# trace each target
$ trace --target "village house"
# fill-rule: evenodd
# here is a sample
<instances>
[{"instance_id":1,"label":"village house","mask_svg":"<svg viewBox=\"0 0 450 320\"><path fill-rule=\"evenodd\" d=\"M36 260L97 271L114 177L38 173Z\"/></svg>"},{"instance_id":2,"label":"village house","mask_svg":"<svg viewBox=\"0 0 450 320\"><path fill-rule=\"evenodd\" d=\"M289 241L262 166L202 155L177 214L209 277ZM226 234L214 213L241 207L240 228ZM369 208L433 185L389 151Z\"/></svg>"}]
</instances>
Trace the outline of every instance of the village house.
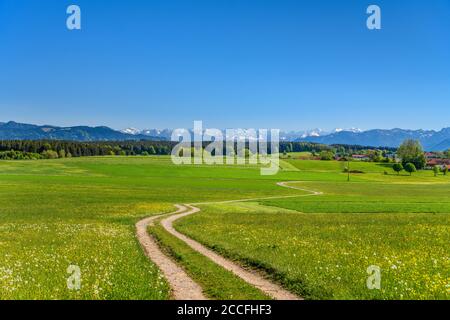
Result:
<instances>
[{"instance_id":1,"label":"village house","mask_svg":"<svg viewBox=\"0 0 450 320\"><path fill-rule=\"evenodd\" d=\"M429 159L426 164L426 169L432 169L436 166L438 166L442 169L444 169L446 166L449 170L450 168L450 159L432 158L433 159Z\"/></svg>"},{"instance_id":2,"label":"village house","mask_svg":"<svg viewBox=\"0 0 450 320\"><path fill-rule=\"evenodd\" d=\"M355 155L352 155L353 160L360 161L370 161L370 157L367 155L357 154L353 154Z\"/></svg>"}]
</instances>

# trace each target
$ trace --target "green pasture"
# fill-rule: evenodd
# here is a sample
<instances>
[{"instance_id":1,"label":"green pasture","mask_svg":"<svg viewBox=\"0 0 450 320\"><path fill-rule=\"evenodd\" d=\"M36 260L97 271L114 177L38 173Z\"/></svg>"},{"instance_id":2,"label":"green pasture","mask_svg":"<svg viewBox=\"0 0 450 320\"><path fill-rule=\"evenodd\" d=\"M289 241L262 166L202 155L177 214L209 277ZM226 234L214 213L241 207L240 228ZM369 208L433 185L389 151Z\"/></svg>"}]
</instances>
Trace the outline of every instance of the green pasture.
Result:
<instances>
[{"instance_id":1,"label":"green pasture","mask_svg":"<svg viewBox=\"0 0 450 320\"><path fill-rule=\"evenodd\" d=\"M169 287L157 269L143 254L134 234L134 223L143 217L173 210L173 204L271 197L302 194L306 192L276 186L278 181L303 181L294 186L325 192L320 196L308 196L263 200L255 202L201 206L202 212L179 221L176 228L208 246L242 263L261 270L293 291L307 298L323 299L330 298L342 299L449 298L445 287L449 282L450 188L450 176L434 176L430 170L411 175L396 175L389 165L351 162L351 169L363 171L359 174L352 174L348 184L343 162L282 159L280 172L274 176L261 176L257 166L174 166L168 157L156 157L102 157L31 161L0 161L0 287L0 299L170 299ZM172 255L204 285L205 292L214 298L259 298L263 296L216 266L209 264L157 227L152 232ZM369 290L365 287L366 269L369 264L380 265L382 272L382 290ZM81 273L81 290L68 290L67 283L69 265L79 265ZM223 293L218 286L225 281L229 284ZM207 272L218 281L208 281Z\"/></svg>"}]
</instances>

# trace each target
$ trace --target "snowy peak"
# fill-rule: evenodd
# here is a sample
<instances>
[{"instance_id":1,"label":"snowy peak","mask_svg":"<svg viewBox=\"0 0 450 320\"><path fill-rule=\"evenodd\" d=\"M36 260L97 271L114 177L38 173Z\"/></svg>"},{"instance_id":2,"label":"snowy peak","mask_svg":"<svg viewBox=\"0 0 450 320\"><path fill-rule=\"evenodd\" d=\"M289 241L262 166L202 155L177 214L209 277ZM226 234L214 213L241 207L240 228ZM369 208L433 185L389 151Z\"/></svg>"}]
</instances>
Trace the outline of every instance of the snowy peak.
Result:
<instances>
[{"instance_id":1,"label":"snowy peak","mask_svg":"<svg viewBox=\"0 0 450 320\"><path fill-rule=\"evenodd\" d=\"M157 129L145 129L141 130L133 127L131 127L124 129L120 130L120 132L131 135L139 135L153 137L157 137L162 138L165 140L170 139L172 130L170 129L165 129L161 130Z\"/></svg>"},{"instance_id":2,"label":"snowy peak","mask_svg":"<svg viewBox=\"0 0 450 320\"><path fill-rule=\"evenodd\" d=\"M362 130L358 128L353 128L345 129L339 128L335 128L332 133L347 132L359 133L363 131Z\"/></svg>"},{"instance_id":3,"label":"snowy peak","mask_svg":"<svg viewBox=\"0 0 450 320\"><path fill-rule=\"evenodd\" d=\"M309 136L300 138L296 141L303 141L327 144L337 144L358 145L378 147L398 147L405 139L412 139L419 140L425 149L429 151L439 151L446 150L449 144L450 138L450 132L449 128L445 128L440 131L428 130L409 130L396 128L394 129L376 129L364 131L357 129L346 130L336 129L331 133L318 136Z\"/></svg>"},{"instance_id":4,"label":"snowy peak","mask_svg":"<svg viewBox=\"0 0 450 320\"><path fill-rule=\"evenodd\" d=\"M136 135L141 134L141 131L139 129L133 128L127 128L119 131L126 134Z\"/></svg>"}]
</instances>

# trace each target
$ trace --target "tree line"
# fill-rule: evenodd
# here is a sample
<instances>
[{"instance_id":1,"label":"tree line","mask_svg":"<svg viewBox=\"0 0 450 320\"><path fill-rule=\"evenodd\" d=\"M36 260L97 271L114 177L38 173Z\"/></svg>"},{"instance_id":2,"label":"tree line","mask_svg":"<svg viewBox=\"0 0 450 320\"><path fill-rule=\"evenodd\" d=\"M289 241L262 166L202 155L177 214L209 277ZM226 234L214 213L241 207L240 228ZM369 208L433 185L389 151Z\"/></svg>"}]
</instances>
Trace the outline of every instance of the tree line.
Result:
<instances>
[{"instance_id":1,"label":"tree line","mask_svg":"<svg viewBox=\"0 0 450 320\"><path fill-rule=\"evenodd\" d=\"M85 142L52 140L0 140L0 159L5 160L47 159L77 157L102 156L108 156L117 155L122 156L145 155L170 155L173 148L178 142L164 141L115 141ZM323 151L352 153L356 150L362 150L367 147L338 145L332 146L314 143L304 142L281 142L279 148L280 153L289 152L304 152L306 151L319 153ZM205 142L204 146L208 145L211 142ZM270 147L268 152L271 152Z\"/></svg>"},{"instance_id":2,"label":"tree line","mask_svg":"<svg viewBox=\"0 0 450 320\"><path fill-rule=\"evenodd\" d=\"M382 152L395 152L397 148L384 147L386 148L376 148L368 146L353 145L337 144L328 145L315 143L305 142L280 142L280 153L299 152L310 152L314 153L329 152L336 154L349 155L363 151L372 150L376 149Z\"/></svg>"},{"instance_id":3,"label":"tree line","mask_svg":"<svg viewBox=\"0 0 450 320\"><path fill-rule=\"evenodd\" d=\"M96 156L102 156L119 155L123 156L140 155L169 155L175 143L166 141L127 141L89 142L62 141L56 140L0 140L0 159L8 160L37 159L45 159Z\"/></svg>"}]
</instances>

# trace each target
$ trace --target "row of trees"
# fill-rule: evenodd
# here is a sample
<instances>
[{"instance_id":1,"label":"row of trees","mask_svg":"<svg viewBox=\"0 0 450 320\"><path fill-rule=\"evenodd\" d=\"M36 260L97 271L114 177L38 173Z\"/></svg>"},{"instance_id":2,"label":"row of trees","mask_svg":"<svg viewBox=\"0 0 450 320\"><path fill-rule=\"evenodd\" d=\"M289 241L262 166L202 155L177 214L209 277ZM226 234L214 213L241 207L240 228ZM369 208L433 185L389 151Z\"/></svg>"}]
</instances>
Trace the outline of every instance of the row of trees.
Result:
<instances>
[{"instance_id":1,"label":"row of trees","mask_svg":"<svg viewBox=\"0 0 450 320\"><path fill-rule=\"evenodd\" d=\"M409 173L410 173L410 175L414 172L418 171L417 170L416 166L412 163L406 163L404 167L403 164L399 162L400 163L395 163L393 166L393 170L398 174L402 171L404 170ZM438 176L439 173L443 173L443 175L447 175L448 171L448 167L446 167L434 166L433 171L435 176Z\"/></svg>"},{"instance_id":2,"label":"row of trees","mask_svg":"<svg viewBox=\"0 0 450 320\"><path fill-rule=\"evenodd\" d=\"M313 152L311 153L326 151L331 151L334 149L330 146L321 144L305 142L281 142L280 145L280 152L282 153L299 152Z\"/></svg>"},{"instance_id":3,"label":"row of trees","mask_svg":"<svg viewBox=\"0 0 450 320\"><path fill-rule=\"evenodd\" d=\"M281 142L280 145L280 153L299 152L308 152L320 154L325 151L332 153L334 158L334 154L345 155L351 155L357 153L361 153L368 154L372 158L377 158L380 160L387 157L388 153L394 153L396 150L396 148L383 148L375 149L372 147L367 146L351 145L335 144L331 145L327 145L315 143L303 142Z\"/></svg>"},{"instance_id":4,"label":"row of trees","mask_svg":"<svg viewBox=\"0 0 450 320\"><path fill-rule=\"evenodd\" d=\"M125 141L115 142L111 141L103 142L82 142L70 141L48 140L0 140L0 152L7 152L2 159L24 159L33 154L33 158L59 158L72 157L95 156L118 155L170 155L173 148L177 142L163 141ZM304 142L282 142L280 145L280 152L297 152L308 151L313 153L324 151L329 152L334 155L335 148L326 145ZM204 146L210 143L205 142ZM269 154L270 152L270 143L269 146ZM21 157L18 153L22 153Z\"/></svg>"},{"instance_id":5,"label":"row of trees","mask_svg":"<svg viewBox=\"0 0 450 320\"><path fill-rule=\"evenodd\" d=\"M347 161L353 160L352 155L355 154L365 154L373 162L389 162L393 161L393 157L388 157L388 155L393 155L397 149L393 148L373 149L373 147L350 145L326 145L304 142L286 142L280 144L280 151L286 155L290 152L311 152L313 157L323 160L333 160L337 155L341 159Z\"/></svg>"},{"instance_id":6,"label":"row of trees","mask_svg":"<svg viewBox=\"0 0 450 320\"><path fill-rule=\"evenodd\" d=\"M42 159L42 155L37 153L32 153L19 151L11 150L10 151L6 151L0 152L0 160L35 160Z\"/></svg>"},{"instance_id":7,"label":"row of trees","mask_svg":"<svg viewBox=\"0 0 450 320\"><path fill-rule=\"evenodd\" d=\"M395 163L393 166L393 170L399 174L400 174L400 172L404 170L410 174L411 176L412 174L412 173L417 171L417 170L416 166L412 163L406 163L404 167L403 164L399 162L400 163Z\"/></svg>"},{"instance_id":8,"label":"row of trees","mask_svg":"<svg viewBox=\"0 0 450 320\"><path fill-rule=\"evenodd\" d=\"M4 159L51 158L79 157L86 156L126 155L169 155L175 143L166 141L134 141L112 142L78 142L72 141L42 140L33 141L29 140L0 140L0 151Z\"/></svg>"},{"instance_id":9,"label":"row of trees","mask_svg":"<svg viewBox=\"0 0 450 320\"><path fill-rule=\"evenodd\" d=\"M12 160L17 159L46 159L87 156L124 155L170 155L173 148L177 142L163 141L134 141L82 142L50 140L0 140L0 159ZM355 152L367 154L372 161L376 162L387 161L387 154L392 153L396 149L388 148L383 150L363 149L368 147L355 146L337 145L329 146L320 144L305 142L282 142L279 147L281 153L294 152L311 152L319 157L323 160L332 160L336 154L349 156ZM401 160L402 169L398 166L395 167L401 171L404 169L410 173L424 168L426 164L426 160L423 149L419 141L413 140L407 140L397 149L397 155ZM413 165L416 170L409 172L412 168L409 164ZM450 151L446 152L450 156Z\"/></svg>"}]
</instances>

